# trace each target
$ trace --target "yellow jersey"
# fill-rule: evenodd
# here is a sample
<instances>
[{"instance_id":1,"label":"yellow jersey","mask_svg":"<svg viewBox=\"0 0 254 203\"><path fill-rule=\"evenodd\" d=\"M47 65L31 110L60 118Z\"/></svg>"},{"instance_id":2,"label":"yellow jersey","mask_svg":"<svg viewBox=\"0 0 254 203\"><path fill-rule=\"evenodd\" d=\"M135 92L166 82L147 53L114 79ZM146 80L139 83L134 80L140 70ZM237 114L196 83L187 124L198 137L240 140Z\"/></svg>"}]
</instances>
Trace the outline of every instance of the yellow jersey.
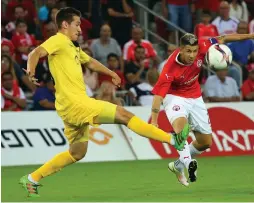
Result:
<instances>
[{"instance_id":1,"label":"yellow jersey","mask_svg":"<svg viewBox=\"0 0 254 203\"><path fill-rule=\"evenodd\" d=\"M89 98L86 94L86 89L83 76L81 64L89 62L90 58L87 54L82 51L81 48L75 46L69 38L63 34L58 32L57 34L51 37L39 46L44 48L48 53L48 58L50 71L54 79L56 92L56 100L55 104L57 112L65 121L67 116L69 121L72 119L72 123L77 123L86 122L86 120L73 121L78 120L70 117L74 117L81 112L86 113L87 117L92 117L100 113L101 109L102 108L96 107L89 108L87 107L96 105L96 100Z\"/></svg>"}]
</instances>

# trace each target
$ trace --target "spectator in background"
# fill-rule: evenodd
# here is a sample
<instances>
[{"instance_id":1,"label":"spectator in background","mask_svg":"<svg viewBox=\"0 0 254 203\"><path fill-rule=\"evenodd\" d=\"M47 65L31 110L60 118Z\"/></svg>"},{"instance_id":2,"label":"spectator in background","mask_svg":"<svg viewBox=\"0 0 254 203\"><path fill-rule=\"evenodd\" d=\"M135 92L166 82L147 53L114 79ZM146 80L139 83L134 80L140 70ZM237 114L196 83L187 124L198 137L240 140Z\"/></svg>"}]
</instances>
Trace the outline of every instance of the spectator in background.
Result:
<instances>
[{"instance_id":1,"label":"spectator in background","mask_svg":"<svg viewBox=\"0 0 254 203\"><path fill-rule=\"evenodd\" d=\"M26 100L25 95L21 88L17 85L15 85L14 80L14 78L11 72L4 72L1 76L2 81L1 94L1 107L2 111L20 111L26 107Z\"/></svg>"},{"instance_id":2,"label":"spectator in background","mask_svg":"<svg viewBox=\"0 0 254 203\"><path fill-rule=\"evenodd\" d=\"M248 13L247 4L242 0L231 0L230 7L230 16L237 18L239 21L243 21L247 23L248 21Z\"/></svg>"},{"instance_id":3,"label":"spectator in background","mask_svg":"<svg viewBox=\"0 0 254 203\"><path fill-rule=\"evenodd\" d=\"M44 40L46 40L57 33L57 28L55 23L51 21L47 23L44 25Z\"/></svg>"},{"instance_id":4,"label":"spectator in background","mask_svg":"<svg viewBox=\"0 0 254 203\"><path fill-rule=\"evenodd\" d=\"M231 51L233 56L233 60L241 66L243 74L243 80L245 80L248 76L248 72L246 68L246 66L248 62L248 58L254 51L254 44L253 40L245 40L243 41L233 42L228 45ZM236 81L239 87L240 87L240 74L239 69L232 64L230 67L229 72L229 76L233 77ZM237 33L242 34L248 34L248 24L245 22L241 22L238 24Z\"/></svg>"},{"instance_id":5,"label":"spectator in background","mask_svg":"<svg viewBox=\"0 0 254 203\"><path fill-rule=\"evenodd\" d=\"M33 110L55 110L55 90L53 80L52 80L50 75L47 75L47 76L43 82L44 82L45 86L44 86L37 88L33 96L34 106Z\"/></svg>"},{"instance_id":6,"label":"spectator in background","mask_svg":"<svg viewBox=\"0 0 254 203\"><path fill-rule=\"evenodd\" d=\"M128 63L127 63L124 74L127 81L126 86L127 90L128 89L132 87L135 86L144 80L145 80L147 70L145 67L145 51L144 47L140 46L137 46L135 49L135 60Z\"/></svg>"},{"instance_id":7,"label":"spectator in background","mask_svg":"<svg viewBox=\"0 0 254 203\"><path fill-rule=\"evenodd\" d=\"M170 44L168 47L167 53L168 57L162 62L160 63L158 68L158 72L161 73L163 69L165 64L170 56L177 48L177 46L173 44Z\"/></svg>"},{"instance_id":8,"label":"spectator in background","mask_svg":"<svg viewBox=\"0 0 254 203\"><path fill-rule=\"evenodd\" d=\"M155 69L150 69L147 73L146 77L146 81L143 82L133 87L129 90L132 94L136 101L142 106L152 106L153 101L153 97L152 90L157 81L159 77L159 74L157 70Z\"/></svg>"},{"instance_id":9,"label":"spectator in background","mask_svg":"<svg viewBox=\"0 0 254 203\"><path fill-rule=\"evenodd\" d=\"M249 72L249 76L248 78L243 84L241 88L242 92L242 96L244 101L254 101L254 63L250 63L252 64L249 64L247 68Z\"/></svg>"},{"instance_id":10,"label":"spectator in background","mask_svg":"<svg viewBox=\"0 0 254 203\"><path fill-rule=\"evenodd\" d=\"M240 96L237 85L235 81L235 80L230 77L227 76L228 72L228 68L221 70L216 70L216 75L209 76L205 84L204 89L204 94L206 98L210 102L231 102L240 101Z\"/></svg>"},{"instance_id":11,"label":"spectator in background","mask_svg":"<svg viewBox=\"0 0 254 203\"><path fill-rule=\"evenodd\" d=\"M93 97L94 96L94 92L92 91L96 90L96 89L98 85L98 74L97 72L93 72L85 65L83 65L82 68L83 69L84 81L86 85L86 93L89 97ZM87 44L83 44L83 47L81 47L84 52L91 57L93 57L93 54L91 50L88 46Z\"/></svg>"},{"instance_id":12,"label":"spectator in background","mask_svg":"<svg viewBox=\"0 0 254 203\"><path fill-rule=\"evenodd\" d=\"M195 30L194 32L195 34L198 38L207 39L211 37L215 37L219 35L218 32L217 27L214 25L210 23L211 19L212 19L211 14L208 10L204 10L202 14L201 19L202 22L198 24L195 26Z\"/></svg>"},{"instance_id":13,"label":"spectator in background","mask_svg":"<svg viewBox=\"0 0 254 203\"><path fill-rule=\"evenodd\" d=\"M44 22L48 20L49 15L50 11L55 5L56 4L56 0L47 0L46 3L46 4L39 8L38 15L40 21Z\"/></svg>"},{"instance_id":14,"label":"spectator in background","mask_svg":"<svg viewBox=\"0 0 254 203\"><path fill-rule=\"evenodd\" d=\"M254 18L250 21L249 26L249 32L250 34L254 34Z\"/></svg>"},{"instance_id":15,"label":"spectator in background","mask_svg":"<svg viewBox=\"0 0 254 203\"><path fill-rule=\"evenodd\" d=\"M119 69L120 62L119 64L119 56L114 53L110 53L107 57L107 64L106 66L111 70L115 72L121 79L121 85L120 89L125 89L125 78L123 72L122 73ZM112 81L112 77L109 76L104 74L99 74L98 81L99 79L99 85L100 85L105 81L111 82L113 85Z\"/></svg>"},{"instance_id":16,"label":"spectator in background","mask_svg":"<svg viewBox=\"0 0 254 203\"><path fill-rule=\"evenodd\" d=\"M191 9L189 4L189 0L162 0L162 11L165 18L170 20L171 22L185 30L187 32L191 32L192 25L191 16Z\"/></svg>"},{"instance_id":17,"label":"spectator in background","mask_svg":"<svg viewBox=\"0 0 254 203\"><path fill-rule=\"evenodd\" d=\"M35 91L36 87L32 82L30 82L28 78L24 73L20 67L16 62L14 62L10 56L11 55L2 55L1 58L1 71L2 75L4 72L11 72L13 76L14 80L14 84L15 82L18 86L18 83L22 83L23 84L33 92Z\"/></svg>"},{"instance_id":18,"label":"spectator in background","mask_svg":"<svg viewBox=\"0 0 254 203\"><path fill-rule=\"evenodd\" d=\"M114 53L115 54L120 58L122 57L122 53L121 49L119 45L115 39L111 38L111 29L109 25L107 24L105 24L101 26L100 33L100 38L93 40L91 44L91 49L93 53L93 57L102 63L103 65L107 66L107 57L110 53ZM123 62L121 58L121 69L123 72Z\"/></svg>"},{"instance_id":19,"label":"spectator in background","mask_svg":"<svg viewBox=\"0 0 254 203\"><path fill-rule=\"evenodd\" d=\"M143 37L143 32L141 28L139 27L134 27L132 30L132 39L125 44L124 47L123 52L123 56L124 60L129 61L134 61L135 59L135 48L138 46L142 46L145 50L145 66L147 69L150 65L150 60L154 61L153 62L153 66L155 67L159 64L159 60L157 56L157 54L154 48L153 47L152 43L147 40L142 39Z\"/></svg>"},{"instance_id":20,"label":"spectator in background","mask_svg":"<svg viewBox=\"0 0 254 203\"><path fill-rule=\"evenodd\" d=\"M35 34L36 30L36 26L34 21L31 21L31 19L27 19L27 10L21 5L17 5L14 9L14 20L9 22L5 27L7 32L6 35L7 38L10 39L12 38L14 31L15 33L16 28L16 24L17 20L24 20L26 22L28 29L27 27L27 32L31 34Z\"/></svg>"},{"instance_id":21,"label":"spectator in background","mask_svg":"<svg viewBox=\"0 0 254 203\"><path fill-rule=\"evenodd\" d=\"M116 92L115 92L116 90L114 85L110 82L104 81L101 85L98 92L99 92L97 96L96 95L96 99L105 101L121 106L123 106L123 102L120 98L116 97Z\"/></svg>"},{"instance_id":22,"label":"spectator in background","mask_svg":"<svg viewBox=\"0 0 254 203\"><path fill-rule=\"evenodd\" d=\"M9 21L14 21L18 18L14 16L16 15L15 11L15 8L18 6L20 6L25 9L26 12L25 19L29 22L37 24L38 22L36 9L34 5L33 1L29 0L10 0L7 5L6 12L6 16Z\"/></svg>"},{"instance_id":23,"label":"spectator in background","mask_svg":"<svg viewBox=\"0 0 254 203\"><path fill-rule=\"evenodd\" d=\"M134 5L133 0L117 0L119 1L112 0L108 0L108 5L109 23L111 27L112 31L112 37L117 40L121 47L123 47L126 42L130 40L131 36L132 22L132 18L134 15L133 11Z\"/></svg>"},{"instance_id":24,"label":"spectator in background","mask_svg":"<svg viewBox=\"0 0 254 203\"><path fill-rule=\"evenodd\" d=\"M13 56L14 52L15 52L15 48L12 42L9 40L5 38L1 38L1 53L4 54L11 56Z\"/></svg>"},{"instance_id":25,"label":"spectator in background","mask_svg":"<svg viewBox=\"0 0 254 203\"><path fill-rule=\"evenodd\" d=\"M189 0L162 0L162 9L164 18L168 19L174 24L183 29L187 32L191 32L192 26L192 22L191 9L189 4ZM175 39L175 36L173 32L171 35L171 42L175 42L174 37ZM175 31L175 28L171 26L169 26L169 30L172 32Z\"/></svg>"},{"instance_id":26,"label":"spectator in background","mask_svg":"<svg viewBox=\"0 0 254 203\"><path fill-rule=\"evenodd\" d=\"M21 66L23 68L26 68L26 64L28 56L28 55L32 49L36 46L36 41L33 35L28 34L27 31L27 25L26 21L20 19L16 21L16 31L12 38L12 42L14 45L16 49L16 61L20 64L22 64ZM22 66L23 65L23 67Z\"/></svg>"},{"instance_id":27,"label":"spectator in background","mask_svg":"<svg viewBox=\"0 0 254 203\"><path fill-rule=\"evenodd\" d=\"M216 26L219 33L219 35L231 34L236 32L239 21L237 18L233 17L230 16L230 7L227 1L222 1L220 4L219 12L219 16L211 23Z\"/></svg>"}]
</instances>

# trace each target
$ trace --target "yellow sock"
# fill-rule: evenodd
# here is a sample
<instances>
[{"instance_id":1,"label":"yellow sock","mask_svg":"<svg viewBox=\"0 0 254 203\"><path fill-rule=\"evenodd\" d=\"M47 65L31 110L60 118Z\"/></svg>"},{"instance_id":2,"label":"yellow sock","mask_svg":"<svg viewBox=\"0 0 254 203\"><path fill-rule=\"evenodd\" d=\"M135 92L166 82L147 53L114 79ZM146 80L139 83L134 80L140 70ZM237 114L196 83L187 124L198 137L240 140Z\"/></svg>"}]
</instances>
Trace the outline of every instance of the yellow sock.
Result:
<instances>
[{"instance_id":1,"label":"yellow sock","mask_svg":"<svg viewBox=\"0 0 254 203\"><path fill-rule=\"evenodd\" d=\"M172 135L167 133L162 130L158 128L153 125L147 123L139 118L135 116L133 116L129 122L127 126L130 129L136 133L142 136L156 140L161 142L165 142L171 144L172 144Z\"/></svg>"},{"instance_id":2,"label":"yellow sock","mask_svg":"<svg viewBox=\"0 0 254 203\"><path fill-rule=\"evenodd\" d=\"M31 174L32 177L34 181L39 182L42 178L50 175L60 170L66 166L67 166L76 162L76 161L71 155L69 152L70 151L66 151L56 155L54 158L47 162L42 166Z\"/></svg>"}]
</instances>

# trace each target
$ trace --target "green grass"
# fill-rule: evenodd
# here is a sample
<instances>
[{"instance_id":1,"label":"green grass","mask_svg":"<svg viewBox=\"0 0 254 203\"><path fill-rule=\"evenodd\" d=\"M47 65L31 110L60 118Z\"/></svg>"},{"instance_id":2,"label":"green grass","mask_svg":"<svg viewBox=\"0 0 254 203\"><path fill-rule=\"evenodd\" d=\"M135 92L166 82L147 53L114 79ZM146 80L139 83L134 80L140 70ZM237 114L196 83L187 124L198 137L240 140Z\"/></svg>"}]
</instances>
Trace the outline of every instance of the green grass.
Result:
<instances>
[{"instance_id":1,"label":"green grass","mask_svg":"<svg viewBox=\"0 0 254 203\"><path fill-rule=\"evenodd\" d=\"M44 186L40 190L41 198L37 199L30 199L26 198L26 194L18 183L19 178L37 168L37 166L2 167L2 202L15 201L19 201L72 202L82 202L91 201L103 202L123 201L128 202L140 201L152 202L187 201L191 202L198 201L225 201L254 201L254 156L243 156L241 157L200 158L199 159L198 181L190 185L190 187L186 188L178 183L174 175L167 170L167 164L170 160L129 161L123 162L85 163L72 165L56 174L41 181Z\"/></svg>"}]
</instances>

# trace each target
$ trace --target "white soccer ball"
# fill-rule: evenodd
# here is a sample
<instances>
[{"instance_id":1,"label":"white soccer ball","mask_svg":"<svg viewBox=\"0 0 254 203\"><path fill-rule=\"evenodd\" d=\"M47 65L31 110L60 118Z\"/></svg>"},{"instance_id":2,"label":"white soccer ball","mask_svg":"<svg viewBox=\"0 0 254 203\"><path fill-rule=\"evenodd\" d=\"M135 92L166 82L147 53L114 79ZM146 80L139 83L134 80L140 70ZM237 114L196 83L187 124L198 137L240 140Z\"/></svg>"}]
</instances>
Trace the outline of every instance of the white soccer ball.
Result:
<instances>
[{"instance_id":1,"label":"white soccer ball","mask_svg":"<svg viewBox=\"0 0 254 203\"><path fill-rule=\"evenodd\" d=\"M226 45L222 44L213 44L208 50L208 51L206 55L206 59L207 63L211 69L212 68L219 70L220 69L224 69L228 67L231 64L232 60L232 53L231 51Z\"/></svg>"}]
</instances>

